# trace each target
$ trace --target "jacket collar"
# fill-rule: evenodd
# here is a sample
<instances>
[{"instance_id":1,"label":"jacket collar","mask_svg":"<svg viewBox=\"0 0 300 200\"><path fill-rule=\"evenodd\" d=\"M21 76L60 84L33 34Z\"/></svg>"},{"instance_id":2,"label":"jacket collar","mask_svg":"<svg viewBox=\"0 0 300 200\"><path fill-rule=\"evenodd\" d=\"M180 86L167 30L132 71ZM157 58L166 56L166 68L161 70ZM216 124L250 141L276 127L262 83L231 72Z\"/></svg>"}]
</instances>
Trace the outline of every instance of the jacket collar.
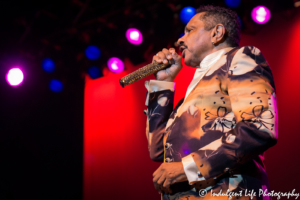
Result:
<instances>
[{"instance_id":1,"label":"jacket collar","mask_svg":"<svg viewBox=\"0 0 300 200\"><path fill-rule=\"evenodd\" d=\"M228 48L224 48L212 53L208 55L201 61L200 66L201 67L197 68L197 71L201 72L205 71L211 66L217 62L221 57L223 55L230 51L230 50L234 48L232 47L226 47Z\"/></svg>"},{"instance_id":2,"label":"jacket collar","mask_svg":"<svg viewBox=\"0 0 300 200\"><path fill-rule=\"evenodd\" d=\"M205 57L200 64L200 67L196 69L193 79L190 84L188 88L186 93L185 98L186 99L187 97L191 92L194 88L200 81L205 75L209 70L211 66L213 66L221 57L232 49L234 48L232 47L227 47L229 48L224 48L210 54Z\"/></svg>"}]
</instances>

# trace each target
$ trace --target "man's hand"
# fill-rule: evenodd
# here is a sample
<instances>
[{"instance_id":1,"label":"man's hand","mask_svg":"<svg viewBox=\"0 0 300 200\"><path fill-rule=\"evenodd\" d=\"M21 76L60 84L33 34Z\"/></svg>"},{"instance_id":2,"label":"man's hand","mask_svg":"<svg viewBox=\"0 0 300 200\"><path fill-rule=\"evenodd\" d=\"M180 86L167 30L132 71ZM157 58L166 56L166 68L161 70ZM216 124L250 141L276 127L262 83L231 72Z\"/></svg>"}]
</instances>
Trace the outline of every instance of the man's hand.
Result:
<instances>
[{"instance_id":1,"label":"man's hand","mask_svg":"<svg viewBox=\"0 0 300 200\"><path fill-rule=\"evenodd\" d=\"M157 61L155 62L167 64L169 62L168 60L174 59L175 63L176 64L173 64L169 67L165 69L159 71L155 74L154 74L157 80L164 81L168 81L173 82L176 76L182 68L181 57L181 56L177 54L174 48L170 48L169 50L165 48L163 50L159 52L154 56L153 57L153 61Z\"/></svg>"},{"instance_id":2,"label":"man's hand","mask_svg":"<svg viewBox=\"0 0 300 200\"><path fill-rule=\"evenodd\" d=\"M170 190L170 185L176 183L174 182L179 182L186 181L187 179L183 166L182 162L175 162L171 163L162 163L158 169L153 173L153 180L155 188L159 191L159 193L163 192L167 194L168 193L172 193L171 188Z\"/></svg>"}]
</instances>

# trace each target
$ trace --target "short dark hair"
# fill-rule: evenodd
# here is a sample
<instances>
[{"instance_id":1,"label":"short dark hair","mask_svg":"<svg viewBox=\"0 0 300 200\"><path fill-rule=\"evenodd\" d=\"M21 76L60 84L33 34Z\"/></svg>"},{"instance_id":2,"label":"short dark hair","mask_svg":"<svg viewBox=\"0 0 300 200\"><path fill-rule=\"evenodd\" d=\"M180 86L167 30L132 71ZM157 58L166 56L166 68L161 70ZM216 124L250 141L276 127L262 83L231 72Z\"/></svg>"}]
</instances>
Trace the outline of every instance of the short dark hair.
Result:
<instances>
[{"instance_id":1,"label":"short dark hair","mask_svg":"<svg viewBox=\"0 0 300 200\"><path fill-rule=\"evenodd\" d=\"M223 24L226 30L225 37L225 41L230 45L234 47L239 46L241 34L241 24L239 19L236 13L230 9L223 7L216 6L210 5L206 5L208 6L202 6L197 9L197 13L201 13L203 12L205 13L201 16L201 20L203 20L205 25L205 30L210 30L215 27L218 23Z\"/></svg>"}]
</instances>

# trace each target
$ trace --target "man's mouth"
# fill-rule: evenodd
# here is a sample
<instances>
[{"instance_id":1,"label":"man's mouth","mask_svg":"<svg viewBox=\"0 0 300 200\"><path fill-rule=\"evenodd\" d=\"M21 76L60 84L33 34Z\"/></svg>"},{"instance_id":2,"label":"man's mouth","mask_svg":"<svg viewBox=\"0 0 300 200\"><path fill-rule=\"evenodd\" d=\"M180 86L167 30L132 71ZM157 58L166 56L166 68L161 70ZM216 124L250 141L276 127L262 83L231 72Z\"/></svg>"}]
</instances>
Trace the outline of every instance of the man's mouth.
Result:
<instances>
[{"instance_id":1,"label":"man's mouth","mask_svg":"<svg viewBox=\"0 0 300 200\"><path fill-rule=\"evenodd\" d=\"M187 48L184 46L180 46L179 49L181 52L185 51L183 50Z\"/></svg>"},{"instance_id":2,"label":"man's mouth","mask_svg":"<svg viewBox=\"0 0 300 200\"><path fill-rule=\"evenodd\" d=\"M182 57L185 58L185 50L186 50L185 48L182 52Z\"/></svg>"},{"instance_id":3,"label":"man's mouth","mask_svg":"<svg viewBox=\"0 0 300 200\"><path fill-rule=\"evenodd\" d=\"M181 51L183 59L185 57L185 53L186 47L184 46L182 46L178 49Z\"/></svg>"}]
</instances>

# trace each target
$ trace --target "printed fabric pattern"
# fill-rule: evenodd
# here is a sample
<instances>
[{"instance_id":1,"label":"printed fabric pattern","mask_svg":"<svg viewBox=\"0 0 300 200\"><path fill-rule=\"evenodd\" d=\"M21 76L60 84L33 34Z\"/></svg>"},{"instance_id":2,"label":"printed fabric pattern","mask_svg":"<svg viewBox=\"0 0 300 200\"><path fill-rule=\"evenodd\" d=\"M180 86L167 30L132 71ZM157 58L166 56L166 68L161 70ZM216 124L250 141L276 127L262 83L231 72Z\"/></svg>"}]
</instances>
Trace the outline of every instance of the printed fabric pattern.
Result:
<instances>
[{"instance_id":1,"label":"printed fabric pattern","mask_svg":"<svg viewBox=\"0 0 300 200\"><path fill-rule=\"evenodd\" d=\"M224 191L257 190L264 188L270 190L264 163L264 152L276 144L278 139L276 94L273 76L269 65L259 49L252 46L234 48L222 56L196 86L186 98L181 100L173 110L174 92L170 90L164 90L150 93L149 97L147 117L147 133L149 153L151 159L158 162L181 162L182 158L191 155L200 172L197 176L204 177L205 181L196 181L190 188L188 182L181 183L172 185L173 195L164 195L162 199L170 199L183 198L185 195L177 195L181 193L197 199L195 194L202 189L218 191ZM256 199L269 199L266 197L256 197Z\"/></svg>"}]
</instances>

